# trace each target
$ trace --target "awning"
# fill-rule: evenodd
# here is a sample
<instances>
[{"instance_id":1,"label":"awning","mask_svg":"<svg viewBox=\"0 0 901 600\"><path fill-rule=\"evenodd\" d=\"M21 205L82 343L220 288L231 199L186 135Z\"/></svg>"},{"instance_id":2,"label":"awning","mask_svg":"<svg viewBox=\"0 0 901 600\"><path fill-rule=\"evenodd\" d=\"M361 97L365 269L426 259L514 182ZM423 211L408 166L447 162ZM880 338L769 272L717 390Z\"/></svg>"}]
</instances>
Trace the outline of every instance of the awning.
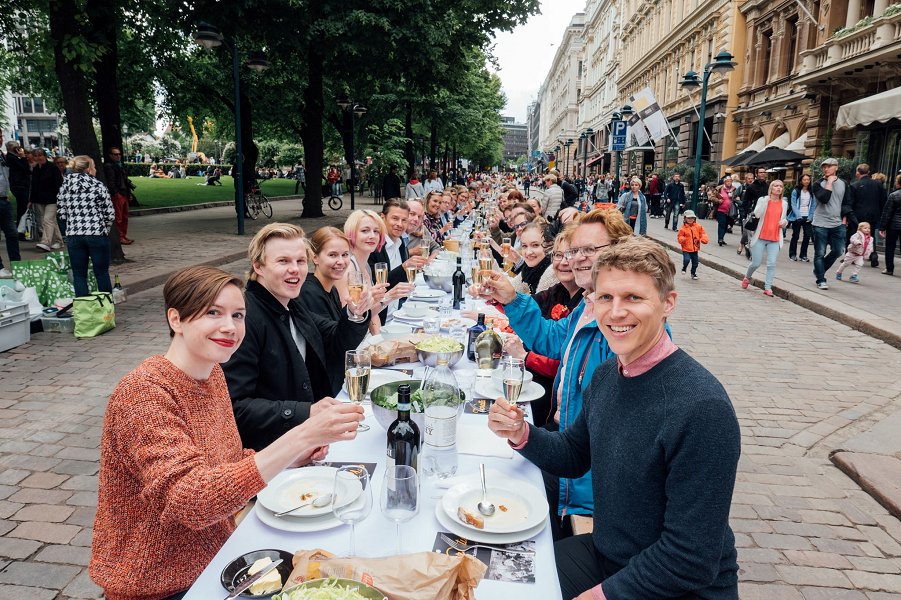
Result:
<instances>
[{"instance_id":1,"label":"awning","mask_svg":"<svg viewBox=\"0 0 901 600\"><path fill-rule=\"evenodd\" d=\"M765 146L767 148L773 148L784 149L791 141L789 132L787 131L783 133L770 143Z\"/></svg>"},{"instance_id":2,"label":"awning","mask_svg":"<svg viewBox=\"0 0 901 600\"><path fill-rule=\"evenodd\" d=\"M587 166L592 166L597 163L603 160L604 158L604 154L601 154L601 155L591 160L587 163Z\"/></svg>"},{"instance_id":3,"label":"awning","mask_svg":"<svg viewBox=\"0 0 901 600\"><path fill-rule=\"evenodd\" d=\"M758 152L766 146L764 137L760 137L749 145L743 150L739 154L750 152Z\"/></svg>"},{"instance_id":4,"label":"awning","mask_svg":"<svg viewBox=\"0 0 901 600\"><path fill-rule=\"evenodd\" d=\"M808 132L804 132L800 137L793 141L787 146L783 149L787 150L802 153L806 151L805 144L808 136Z\"/></svg>"},{"instance_id":5,"label":"awning","mask_svg":"<svg viewBox=\"0 0 901 600\"><path fill-rule=\"evenodd\" d=\"M836 123L836 129L851 128L862 125L869 125L875 122L883 123L895 118L901 119L901 86L893 89L841 106L838 112Z\"/></svg>"}]
</instances>

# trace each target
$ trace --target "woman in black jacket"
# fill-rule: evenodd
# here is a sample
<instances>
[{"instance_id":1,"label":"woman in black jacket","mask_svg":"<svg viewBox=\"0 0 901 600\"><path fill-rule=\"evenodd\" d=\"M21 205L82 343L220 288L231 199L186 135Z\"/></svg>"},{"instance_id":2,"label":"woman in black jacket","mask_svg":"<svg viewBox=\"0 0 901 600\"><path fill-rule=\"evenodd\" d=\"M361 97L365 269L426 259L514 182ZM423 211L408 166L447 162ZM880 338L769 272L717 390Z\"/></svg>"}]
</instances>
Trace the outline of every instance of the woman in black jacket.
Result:
<instances>
[{"instance_id":1,"label":"woman in black jacket","mask_svg":"<svg viewBox=\"0 0 901 600\"><path fill-rule=\"evenodd\" d=\"M308 267L308 249L302 228L287 223L272 223L259 231L252 241L248 252L252 267L246 289L246 331L244 340L228 362L222 365L228 386L237 425L244 447L259 450L267 446L287 430L303 422L326 405L340 403L331 397L336 384L343 378L344 353L359 346L368 329L368 317L360 323L351 322L345 312L337 322L313 313L298 298ZM372 304L379 305L367 292L357 309L359 314L367 313Z\"/></svg>"},{"instance_id":2,"label":"woman in black jacket","mask_svg":"<svg viewBox=\"0 0 901 600\"><path fill-rule=\"evenodd\" d=\"M879 235L886 239L885 248L885 253L886 267L881 274L893 275L896 246L901 236L901 175L897 175L895 182L895 189L888 197L879 221L880 225Z\"/></svg>"},{"instance_id":3,"label":"woman in black jacket","mask_svg":"<svg viewBox=\"0 0 901 600\"><path fill-rule=\"evenodd\" d=\"M47 252L61 248L63 240L56 218L57 206L57 195L63 183L63 177L59 169L53 164L48 162L44 149L37 149L33 152L36 162L31 174L31 181L30 200L28 206L34 208L36 220L42 223L43 234L41 241L36 247Z\"/></svg>"}]
</instances>

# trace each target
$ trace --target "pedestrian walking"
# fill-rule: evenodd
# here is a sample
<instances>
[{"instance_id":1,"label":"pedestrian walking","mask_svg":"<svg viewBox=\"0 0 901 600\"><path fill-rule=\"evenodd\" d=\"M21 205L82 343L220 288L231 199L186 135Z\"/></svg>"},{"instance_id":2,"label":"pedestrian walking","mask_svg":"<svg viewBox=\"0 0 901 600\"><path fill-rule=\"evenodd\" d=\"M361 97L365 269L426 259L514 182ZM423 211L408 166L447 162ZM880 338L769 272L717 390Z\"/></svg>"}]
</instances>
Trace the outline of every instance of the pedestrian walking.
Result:
<instances>
[{"instance_id":1,"label":"pedestrian walking","mask_svg":"<svg viewBox=\"0 0 901 600\"><path fill-rule=\"evenodd\" d=\"M412 199L421 198L425 195L423 185L419 180L419 173L414 172L412 176L407 183L405 189L405 195L406 199ZM390 198L386 198L388 201Z\"/></svg>"},{"instance_id":2,"label":"pedestrian walking","mask_svg":"<svg viewBox=\"0 0 901 600\"><path fill-rule=\"evenodd\" d=\"M35 210L36 220L42 223L43 232L41 241L36 247L46 252L61 249L63 240L56 218L57 206L57 195L63 182L63 177L59 169L47 160L46 152L40 148L33 151L36 163L32 172L30 202L28 206Z\"/></svg>"},{"instance_id":3,"label":"pedestrian walking","mask_svg":"<svg viewBox=\"0 0 901 600\"><path fill-rule=\"evenodd\" d=\"M649 181L648 185L650 197L650 204L651 218L661 218L663 214L662 212L661 201L663 189L662 181L659 178L657 173L654 173Z\"/></svg>"},{"instance_id":4,"label":"pedestrian walking","mask_svg":"<svg viewBox=\"0 0 901 600\"><path fill-rule=\"evenodd\" d=\"M58 216L66 223L67 235L67 246L72 265L74 290L77 297L87 296L89 292L87 280L89 261L92 265L100 292L113 292L109 272L110 258L109 233L116 216L115 209L108 190L96 177L95 163L89 156L81 155L72 160L72 173L66 177L57 197Z\"/></svg>"},{"instance_id":5,"label":"pedestrian walking","mask_svg":"<svg viewBox=\"0 0 901 600\"><path fill-rule=\"evenodd\" d=\"M792 190L788 220L792 228L792 235L789 248L789 257L791 261L810 262L807 253L812 231L811 220L816 202L811 192L811 183L812 179L809 174L803 174L797 186ZM797 253L798 242L801 232L803 232L800 257Z\"/></svg>"},{"instance_id":6,"label":"pedestrian walking","mask_svg":"<svg viewBox=\"0 0 901 600\"><path fill-rule=\"evenodd\" d=\"M880 219L880 230L879 235L885 239L885 251L886 267L881 274L889 275L893 275L895 254L896 246L901 235L901 173L896 178L894 191L889 196Z\"/></svg>"},{"instance_id":7,"label":"pedestrian walking","mask_svg":"<svg viewBox=\"0 0 901 600\"><path fill-rule=\"evenodd\" d=\"M664 207L664 214L665 228L670 227L670 218L672 215L672 230L676 232L680 213L685 202L685 188L681 181L681 177L677 172L673 177L672 181L665 186L663 195Z\"/></svg>"},{"instance_id":8,"label":"pedestrian walking","mask_svg":"<svg viewBox=\"0 0 901 600\"><path fill-rule=\"evenodd\" d=\"M549 219L553 218L559 210L563 207L564 197L564 190L558 183L558 178L552 174L548 174L543 179L545 186L545 190L541 199L539 210L537 214L542 215Z\"/></svg>"},{"instance_id":9,"label":"pedestrian walking","mask_svg":"<svg viewBox=\"0 0 901 600\"><path fill-rule=\"evenodd\" d=\"M630 181L630 189L626 191L621 195L617 204L617 209L623 213L627 223L632 227L634 235L642 235L646 234L647 226L647 201L644 195L641 191L641 180L637 177L633 177Z\"/></svg>"},{"instance_id":10,"label":"pedestrian walking","mask_svg":"<svg viewBox=\"0 0 901 600\"><path fill-rule=\"evenodd\" d=\"M389 173L384 176L382 184L382 192L384 200L397 197L401 197L400 177L397 174L397 166L392 166Z\"/></svg>"},{"instance_id":11,"label":"pedestrian walking","mask_svg":"<svg viewBox=\"0 0 901 600\"><path fill-rule=\"evenodd\" d=\"M121 161L122 155L120 148L113 147L109 149L108 158L104 164L104 168L107 186L115 209L115 220L121 244L128 245L135 241L127 237L129 218L129 202L133 185L128 178L125 172Z\"/></svg>"},{"instance_id":12,"label":"pedestrian walking","mask_svg":"<svg viewBox=\"0 0 901 600\"><path fill-rule=\"evenodd\" d=\"M858 224L857 232L852 235L842 263L837 270L836 275L836 279L841 281L845 267L851 267L851 275L849 280L853 283L858 283L857 275L864 262L864 258L870 256L873 251L874 245L874 241L871 235L871 230L869 222L862 222Z\"/></svg>"},{"instance_id":13,"label":"pedestrian walking","mask_svg":"<svg viewBox=\"0 0 901 600\"><path fill-rule=\"evenodd\" d=\"M522 181L524 197L528 198L530 193L531 179L527 174Z\"/></svg>"},{"instance_id":14,"label":"pedestrian walking","mask_svg":"<svg viewBox=\"0 0 901 600\"><path fill-rule=\"evenodd\" d=\"M848 222L848 232L858 231L855 223L869 223L871 231L875 231L879 217L885 201L885 188L883 184L874 180L870 175L870 167L866 164L859 164L856 170L857 181L851 184L852 192L852 208L854 219L854 223ZM874 251L864 258L869 258L872 268L879 267L878 254ZM848 240L850 244L850 235Z\"/></svg>"},{"instance_id":15,"label":"pedestrian walking","mask_svg":"<svg viewBox=\"0 0 901 600\"><path fill-rule=\"evenodd\" d=\"M784 185L781 180L774 180L769 187L768 195L758 199L752 215L759 220L749 243L751 249L752 261L742 282L742 287L746 290L750 282L750 278L761 264L765 250L767 255L767 265L764 294L768 296L773 296L772 287L776 264L776 260L783 243L781 229L787 225L786 216L788 205L787 201L782 196Z\"/></svg>"},{"instance_id":16,"label":"pedestrian walking","mask_svg":"<svg viewBox=\"0 0 901 600\"><path fill-rule=\"evenodd\" d=\"M298 195L299 188L303 188L304 192L306 192L305 183L305 170L303 164L299 162L294 166L295 186L295 195Z\"/></svg>"},{"instance_id":17,"label":"pedestrian walking","mask_svg":"<svg viewBox=\"0 0 901 600\"><path fill-rule=\"evenodd\" d=\"M699 255L700 245L709 243L709 239L703 227L697 221L695 213L691 209L684 212L684 225L680 228L677 239L682 248L683 256L683 263L682 272L684 275L689 264L691 262L691 278L698 281L697 271L699 260Z\"/></svg>"},{"instance_id":18,"label":"pedestrian walking","mask_svg":"<svg viewBox=\"0 0 901 600\"><path fill-rule=\"evenodd\" d=\"M5 238L8 257L11 262L20 260L18 232L13 214L13 209L9 200L10 180L10 169L7 163L6 154L0 154L0 228ZM12 272L3 266L2 257L0 257L0 278L11 278ZM0 145L2 145L2 132L0 132Z\"/></svg>"},{"instance_id":19,"label":"pedestrian walking","mask_svg":"<svg viewBox=\"0 0 901 600\"><path fill-rule=\"evenodd\" d=\"M737 191L735 187L732 183L732 177L726 174L723 184L716 193L719 200L719 204L716 211L716 218L718 225L718 244L721 246L727 245L724 239L725 234L730 224L730 219L733 223L735 219L731 216L734 209L734 199Z\"/></svg>"},{"instance_id":20,"label":"pedestrian walking","mask_svg":"<svg viewBox=\"0 0 901 600\"><path fill-rule=\"evenodd\" d=\"M847 224L849 216L853 215L852 205L853 201L851 187L847 182L837 177L838 161L834 158L827 158L822 164L824 178L812 184L812 192L816 201L812 222L815 254L814 259L814 271L817 287L822 290L828 290L825 274L841 255L845 245ZM830 253L826 254L826 245L830 246Z\"/></svg>"}]
</instances>

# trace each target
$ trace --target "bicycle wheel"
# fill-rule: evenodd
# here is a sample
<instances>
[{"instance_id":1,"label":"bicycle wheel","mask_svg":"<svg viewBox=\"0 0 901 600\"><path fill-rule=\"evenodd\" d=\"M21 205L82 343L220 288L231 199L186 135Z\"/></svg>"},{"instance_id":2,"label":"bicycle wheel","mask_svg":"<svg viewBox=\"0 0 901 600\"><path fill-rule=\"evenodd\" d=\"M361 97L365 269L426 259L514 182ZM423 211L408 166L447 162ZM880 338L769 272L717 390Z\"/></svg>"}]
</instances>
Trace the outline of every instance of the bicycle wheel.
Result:
<instances>
[{"instance_id":1,"label":"bicycle wheel","mask_svg":"<svg viewBox=\"0 0 901 600\"><path fill-rule=\"evenodd\" d=\"M330 196L328 203L330 208L336 211L341 209L343 205L343 201L340 196Z\"/></svg>"},{"instance_id":2,"label":"bicycle wheel","mask_svg":"<svg viewBox=\"0 0 901 600\"><path fill-rule=\"evenodd\" d=\"M260 210L267 218L271 218L273 214L272 206L266 196L261 194L260 205Z\"/></svg>"},{"instance_id":3,"label":"bicycle wheel","mask_svg":"<svg viewBox=\"0 0 901 600\"><path fill-rule=\"evenodd\" d=\"M252 219L256 220L258 216L260 211L258 201L256 194L249 194L247 198L247 216Z\"/></svg>"}]
</instances>

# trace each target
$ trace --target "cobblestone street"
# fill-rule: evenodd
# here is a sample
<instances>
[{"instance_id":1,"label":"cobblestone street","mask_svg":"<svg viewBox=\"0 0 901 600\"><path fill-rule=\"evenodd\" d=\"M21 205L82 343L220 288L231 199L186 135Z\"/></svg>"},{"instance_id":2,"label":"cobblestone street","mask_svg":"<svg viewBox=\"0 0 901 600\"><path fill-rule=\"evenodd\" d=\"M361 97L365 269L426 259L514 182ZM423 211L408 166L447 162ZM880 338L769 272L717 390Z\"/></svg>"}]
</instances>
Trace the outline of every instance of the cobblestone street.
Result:
<instances>
[{"instance_id":1,"label":"cobblestone street","mask_svg":"<svg viewBox=\"0 0 901 600\"><path fill-rule=\"evenodd\" d=\"M677 273L678 304L671 322L674 341L718 376L731 396L742 427L743 445L731 516L740 560L740 595L743 600L901 600L901 523L828 461L828 452L901 408L901 350L781 299L764 297L759 289L742 290L735 279L702 265L699 282ZM96 339L78 340L66 334L37 333L30 343L0 356L0 600L54 600L102 597L87 575L96 495L100 437L105 404L117 381L147 357L166 350L169 338L163 315L161 286L131 295L126 303L117 307L117 328ZM238 274L247 267L242 260L225 267ZM305 547L300 535L295 546L291 551Z\"/></svg>"}]
</instances>

